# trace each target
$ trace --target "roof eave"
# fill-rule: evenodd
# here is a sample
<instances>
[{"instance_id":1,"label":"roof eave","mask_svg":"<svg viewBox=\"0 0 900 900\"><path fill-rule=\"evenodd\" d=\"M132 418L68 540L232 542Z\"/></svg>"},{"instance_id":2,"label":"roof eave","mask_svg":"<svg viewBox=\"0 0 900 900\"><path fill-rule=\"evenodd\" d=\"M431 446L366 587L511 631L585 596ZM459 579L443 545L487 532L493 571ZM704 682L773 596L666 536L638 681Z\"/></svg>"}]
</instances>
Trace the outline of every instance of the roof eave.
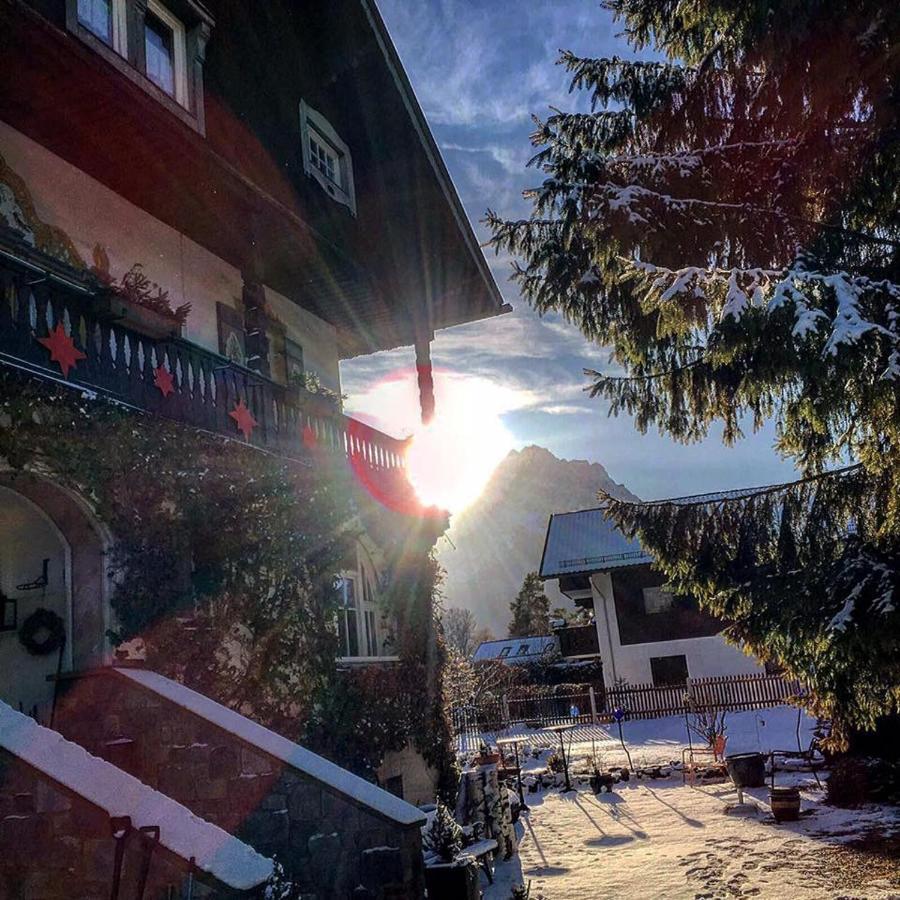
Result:
<instances>
[{"instance_id":1,"label":"roof eave","mask_svg":"<svg viewBox=\"0 0 900 900\"><path fill-rule=\"evenodd\" d=\"M429 163L432 168L465 244L482 279L489 296L494 302L494 308L483 309L456 321L438 323L435 327L442 328L493 317L509 312L511 308L505 301L492 274L464 209L458 193L429 126L426 118L385 23L374 0L360 0L364 12L372 28L388 69L397 87Z\"/></svg>"}]
</instances>

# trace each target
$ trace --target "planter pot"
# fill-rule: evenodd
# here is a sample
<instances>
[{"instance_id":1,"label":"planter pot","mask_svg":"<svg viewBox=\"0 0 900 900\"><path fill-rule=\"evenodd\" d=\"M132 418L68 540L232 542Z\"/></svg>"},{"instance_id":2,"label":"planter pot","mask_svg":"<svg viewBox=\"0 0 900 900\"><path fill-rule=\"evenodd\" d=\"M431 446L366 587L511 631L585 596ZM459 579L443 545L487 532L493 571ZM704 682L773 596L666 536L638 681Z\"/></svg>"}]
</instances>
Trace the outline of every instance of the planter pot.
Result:
<instances>
[{"instance_id":1,"label":"planter pot","mask_svg":"<svg viewBox=\"0 0 900 900\"><path fill-rule=\"evenodd\" d=\"M615 781L614 777L610 774L596 773L591 776L589 781L592 792L596 795L600 794L604 789L608 792L612 792L613 785Z\"/></svg>"},{"instance_id":2,"label":"planter pot","mask_svg":"<svg viewBox=\"0 0 900 900\"><path fill-rule=\"evenodd\" d=\"M458 861L454 863L433 865L426 867L425 876L428 900L480 900L480 890L477 864L470 857L468 862Z\"/></svg>"},{"instance_id":3,"label":"planter pot","mask_svg":"<svg viewBox=\"0 0 900 900\"><path fill-rule=\"evenodd\" d=\"M735 786L740 788L763 787L765 780L765 755L761 753L742 753L728 756L725 761L728 774Z\"/></svg>"},{"instance_id":4,"label":"planter pot","mask_svg":"<svg viewBox=\"0 0 900 900\"><path fill-rule=\"evenodd\" d=\"M500 757L499 753L490 753L488 754L480 754L474 759L475 764L480 766L500 763Z\"/></svg>"},{"instance_id":5,"label":"planter pot","mask_svg":"<svg viewBox=\"0 0 900 900\"><path fill-rule=\"evenodd\" d=\"M800 796L799 789L795 787L775 787L770 790L770 803L773 815L777 822L794 821L799 820L800 806Z\"/></svg>"},{"instance_id":6,"label":"planter pot","mask_svg":"<svg viewBox=\"0 0 900 900\"><path fill-rule=\"evenodd\" d=\"M107 293L94 299L94 309L99 316L118 322L131 329L152 338L159 339L169 339L181 337L183 327L171 318L156 311L125 300L113 293Z\"/></svg>"}]
</instances>

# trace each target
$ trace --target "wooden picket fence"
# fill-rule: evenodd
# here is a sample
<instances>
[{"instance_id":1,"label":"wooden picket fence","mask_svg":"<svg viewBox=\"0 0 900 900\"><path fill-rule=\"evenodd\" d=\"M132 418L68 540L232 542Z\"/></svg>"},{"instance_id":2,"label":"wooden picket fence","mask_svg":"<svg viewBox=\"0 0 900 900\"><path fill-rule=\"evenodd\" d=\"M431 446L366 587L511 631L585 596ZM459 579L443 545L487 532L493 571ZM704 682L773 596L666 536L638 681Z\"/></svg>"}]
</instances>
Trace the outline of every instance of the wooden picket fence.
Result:
<instances>
[{"instance_id":1,"label":"wooden picket fence","mask_svg":"<svg viewBox=\"0 0 900 900\"><path fill-rule=\"evenodd\" d=\"M575 684L552 686L532 686L517 688L498 699L452 710L451 716L457 736L469 735L474 741L476 735L501 731L511 726L523 724L541 727L563 723L584 724L612 722L615 709L624 709L626 720L648 719L700 710L717 710L736 711L758 709L785 704L800 693L800 682L776 675L749 674L693 679L684 684L661 686L649 684L625 685L604 689L601 685Z\"/></svg>"},{"instance_id":2,"label":"wooden picket fence","mask_svg":"<svg viewBox=\"0 0 900 900\"><path fill-rule=\"evenodd\" d=\"M800 693L800 682L777 675L759 674L747 674L688 680L686 684L659 686L649 684L627 685L606 689L606 715L617 709L624 710L628 719L649 719L664 715L679 714L701 709L736 711L757 709L785 704Z\"/></svg>"}]
</instances>

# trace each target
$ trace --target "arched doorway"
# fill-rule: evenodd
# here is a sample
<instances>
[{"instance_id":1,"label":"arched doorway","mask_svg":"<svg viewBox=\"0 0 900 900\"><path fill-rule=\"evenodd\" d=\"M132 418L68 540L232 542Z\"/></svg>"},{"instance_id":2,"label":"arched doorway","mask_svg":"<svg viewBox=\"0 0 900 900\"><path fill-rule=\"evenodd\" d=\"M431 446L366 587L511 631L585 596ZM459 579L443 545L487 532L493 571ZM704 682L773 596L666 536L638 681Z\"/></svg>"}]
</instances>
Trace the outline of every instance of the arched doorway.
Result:
<instances>
[{"instance_id":1,"label":"arched doorway","mask_svg":"<svg viewBox=\"0 0 900 900\"><path fill-rule=\"evenodd\" d=\"M45 478L28 473L0 472L0 658L0 700L36 716L43 723L48 723L54 690L53 677L61 663L62 671L82 670L108 661L107 631L109 624L107 577L105 570L105 538L82 502ZM55 614L64 624L66 640L61 659L58 651L36 655L24 647L21 640L23 626L36 611L43 609Z\"/></svg>"}]
</instances>

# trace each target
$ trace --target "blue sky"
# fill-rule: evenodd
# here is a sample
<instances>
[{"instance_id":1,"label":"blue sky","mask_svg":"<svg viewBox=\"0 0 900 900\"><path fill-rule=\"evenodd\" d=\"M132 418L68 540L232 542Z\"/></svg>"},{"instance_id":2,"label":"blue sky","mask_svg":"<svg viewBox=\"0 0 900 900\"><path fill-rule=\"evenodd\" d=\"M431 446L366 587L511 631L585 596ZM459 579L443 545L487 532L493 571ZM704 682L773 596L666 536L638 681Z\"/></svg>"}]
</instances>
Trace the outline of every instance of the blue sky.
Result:
<instances>
[{"instance_id":1,"label":"blue sky","mask_svg":"<svg viewBox=\"0 0 900 900\"><path fill-rule=\"evenodd\" d=\"M539 174L524 167L531 154L531 114L544 115L552 105L569 110L583 105L583 99L569 94L566 72L555 64L560 48L586 55L632 55L608 13L594 0L382 0L378 2L479 239L489 236L480 222L488 206L508 217L526 216L529 209L520 192L538 181ZM612 477L646 499L787 480L794 471L773 450L774 429L767 429L728 449L714 437L700 445L683 446L655 433L640 436L629 417L609 418L604 404L585 396L583 368L606 368L607 352L585 341L578 330L555 317L538 318L518 296L509 276L509 259L496 259L490 250L487 256L504 297L516 308L511 315L438 333L432 349L436 367L482 377L496 387L494 402L517 447L536 442L562 457L602 462ZM349 411L372 412L373 399L366 390L374 381L411 364L410 351L395 351L343 363L342 375ZM389 431L408 433L414 426L412 407L395 403L396 415L381 421Z\"/></svg>"}]
</instances>

